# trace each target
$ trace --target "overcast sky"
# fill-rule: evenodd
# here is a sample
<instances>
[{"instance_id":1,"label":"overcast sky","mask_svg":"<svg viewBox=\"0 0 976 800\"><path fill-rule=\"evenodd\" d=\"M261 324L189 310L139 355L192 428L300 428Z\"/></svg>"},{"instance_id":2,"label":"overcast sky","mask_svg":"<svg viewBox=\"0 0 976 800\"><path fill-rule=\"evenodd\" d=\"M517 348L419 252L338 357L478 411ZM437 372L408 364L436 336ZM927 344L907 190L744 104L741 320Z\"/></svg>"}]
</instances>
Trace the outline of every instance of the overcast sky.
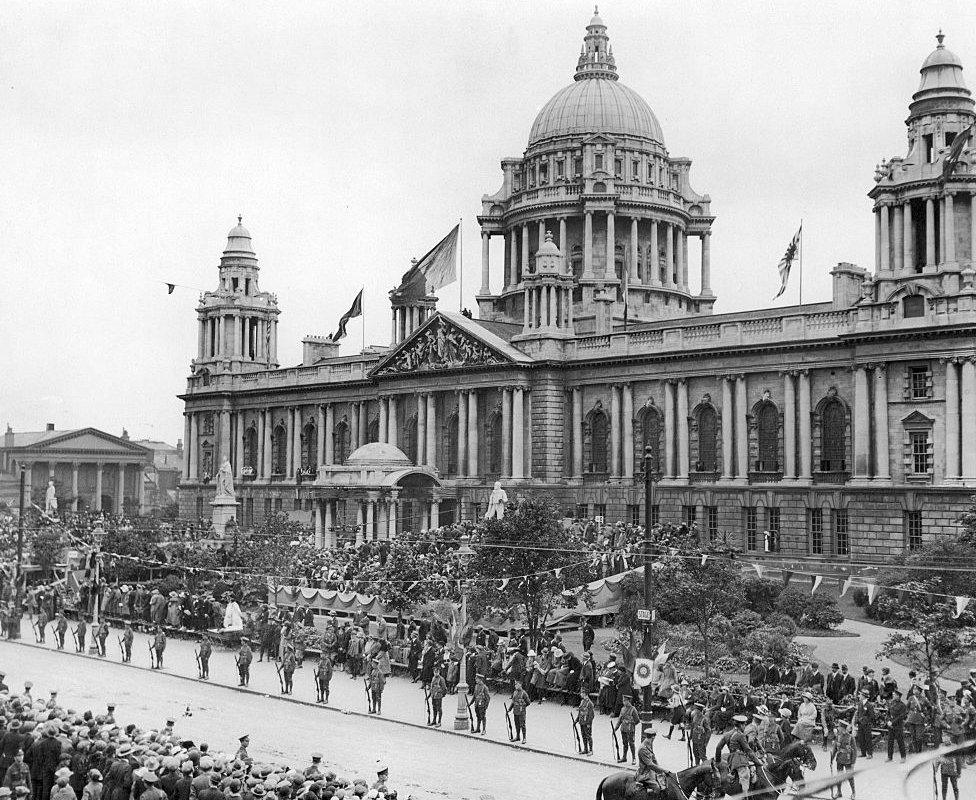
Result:
<instances>
[{"instance_id":1,"label":"overcast sky","mask_svg":"<svg viewBox=\"0 0 976 800\"><path fill-rule=\"evenodd\" d=\"M529 2L205 3L5 3L0 38L0 262L4 293L0 324L0 421L20 430L90 426L173 442L183 434L181 393L196 346L195 289L215 289L218 258L238 212L243 214L261 264L261 288L277 293L280 305L279 354L283 366L300 361L302 335L330 333L361 284L365 286L366 342L389 343L388 291L406 268L463 217L464 304L472 307L481 269L477 216L481 196L501 186L500 158L522 154L533 118L550 96L571 81L591 4ZM803 218L805 301L830 299L829 269L841 260L873 268L873 224L867 195L879 159L904 153L907 104L940 26L976 84L976 2L676 2L601 3L621 80L644 96L659 117L670 155L692 158L692 187L713 197L712 280L720 312L770 306L777 287L776 263ZM355 320L341 353L360 349L362 328ZM457 285L441 290L441 308L458 309ZM163 280L194 287L166 296ZM795 286L778 303L796 303Z\"/></svg>"}]
</instances>

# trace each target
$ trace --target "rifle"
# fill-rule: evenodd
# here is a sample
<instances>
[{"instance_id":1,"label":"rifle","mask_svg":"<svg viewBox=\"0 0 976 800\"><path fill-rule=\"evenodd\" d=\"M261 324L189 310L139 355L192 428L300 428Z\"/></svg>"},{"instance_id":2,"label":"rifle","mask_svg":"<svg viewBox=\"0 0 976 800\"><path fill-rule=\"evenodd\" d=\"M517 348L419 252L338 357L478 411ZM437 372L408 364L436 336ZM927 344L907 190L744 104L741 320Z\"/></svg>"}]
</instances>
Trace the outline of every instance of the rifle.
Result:
<instances>
[{"instance_id":1,"label":"rifle","mask_svg":"<svg viewBox=\"0 0 976 800\"><path fill-rule=\"evenodd\" d=\"M508 704L503 704L505 712L506 723L508 731L509 741L517 741L514 734L512 720L510 714L512 706Z\"/></svg>"},{"instance_id":2,"label":"rifle","mask_svg":"<svg viewBox=\"0 0 976 800\"><path fill-rule=\"evenodd\" d=\"M367 701L368 711L370 713L374 713L373 702L369 684L368 678L364 676L363 679L364 687Z\"/></svg>"},{"instance_id":3,"label":"rifle","mask_svg":"<svg viewBox=\"0 0 976 800\"><path fill-rule=\"evenodd\" d=\"M198 669L198 678L203 678L203 674L202 663L200 657L200 651L195 648L194 653L196 662Z\"/></svg>"},{"instance_id":4,"label":"rifle","mask_svg":"<svg viewBox=\"0 0 976 800\"><path fill-rule=\"evenodd\" d=\"M611 728L612 738L616 760L620 761L621 757L620 744L619 739L617 735L617 731L613 724L612 719L610 722Z\"/></svg>"},{"instance_id":5,"label":"rifle","mask_svg":"<svg viewBox=\"0 0 976 800\"><path fill-rule=\"evenodd\" d=\"M147 643L150 654L151 669L156 669L155 650L154 643L151 641Z\"/></svg>"},{"instance_id":6,"label":"rifle","mask_svg":"<svg viewBox=\"0 0 976 800\"><path fill-rule=\"evenodd\" d=\"M76 652L81 652L81 647L79 642L80 642L77 629L72 629L72 633L75 644Z\"/></svg>"},{"instance_id":7,"label":"rifle","mask_svg":"<svg viewBox=\"0 0 976 800\"><path fill-rule=\"evenodd\" d=\"M474 724L474 717L471 708L473 701L473 696L466 701L466 703L469 719L469 723L473 728Z\"/></svg>"},{"instance_id":8,"label":"rifle","mask_svg":"<svg viewBox=\"0 0 976 800\"><path fill-rule=\"evenodd\" d=\"M690 728L687 732L686 743L686 749L688 764L689 769L694 765L694 755L693 750L691 733Z\"/></svg>"},{"instance_id":9,"label":"rifle","mask_svg":"<svg viewBox=\"0 0 976 800\"><path fill-rule=\"evenodd\" d=\"M577 752L582 754L582 746L580 733L578 720L578 716L574 716L571 711L570 714L576 744Z\"/></svg>"},{"instance_id":10,"label":"rifle","mask_svg":"<svg viewBox=\"0 0 976 800\"><path fill-rule=\"evenodd\" d=\"M39 631L39 627L32 619L31 622L32 627L35 637L35 643L40 643L41 639Z\"/></svg>"},{"instance_id":11,"label":"rifle","mask_svg":"<svg viewBox=\"0 0 976 800\"><path fill-rule=\"evenodd\" d=\"M283 695L285 692L285 687L282 672L281 666L275 662L276 671L279 679L280 691Z\"/></svg>"},{"instance_id":12,"label":"rifle","mask_svg":"<svg viewBox=\"0 0 976 800\"><path fill-rule=\"evenodd\" d=\"M125 649L121 635L117 637L119 648L120 648L120 652L123 662L125 661Z\"/></svg>"},{"instance_id":13,"label":"rifle","mask_svg":"<svg viewBox=\"0 0 976 800\"><path fill-rule=\"evenodd\" d=\"M319 680L318 670L317 668L312 674L314 684L316 692L317 703L320 703L324 701L324 694L323 689Z\"/></svg>"},{"instance_id":14,"label":"rifle","mask_svg":"<svg viewBox=\"0 0 976 800\"><path fill-rule=\"evenodd\" d=\"M432 726L433 722L432 715L431 695L428 689L424 689L425 700L427 713L427 724Z\"/></svg>"}]
</instances>

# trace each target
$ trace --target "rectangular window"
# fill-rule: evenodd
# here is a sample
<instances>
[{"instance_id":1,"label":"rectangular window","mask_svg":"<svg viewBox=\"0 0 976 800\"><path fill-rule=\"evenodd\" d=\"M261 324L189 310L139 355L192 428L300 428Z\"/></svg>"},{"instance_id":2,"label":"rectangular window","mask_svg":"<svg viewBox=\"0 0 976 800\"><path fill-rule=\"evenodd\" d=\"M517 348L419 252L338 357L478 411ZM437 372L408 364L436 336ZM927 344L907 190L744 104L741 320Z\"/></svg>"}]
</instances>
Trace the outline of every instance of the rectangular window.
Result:
<instances>
[{"instance_id":1,"label":"rectangular window","mask_svg":"<svg viewBox=\"0 0 976 800\"><path fill-rule=\"evenodd\" d=\"M832 521L834 545L835 553L840 556L849 556L850 554L848 510L844 509L836 509L832 511Z\"/></svg>"},{"instance_id":2,"label":"rectangular window","mask_svg":"<svg viewBox=\"0 0 976 800\"><path fill-rule=\"evenodd\" d=\"M689 528L697 522L697 505L685 505L683 509L684 524L689 527Z\"/></svg>"},{"instance_id":3,"label":"rectangular window","mask_svg":"<svg viewBox=\"0 0 976 800\"><path fill-rule=\"evenodd\" d=\"M633 160L632 165L632 178L634 182L639 182L641 173L640 164L640 160Z\"/></svg>"},{"instance_id":4,"label":"rectangular window","mask_svg":"<svg viewBox=\"0 0 976 800\"><path fill-rule=\"evenodd\" d=\"M293 511L302 511L302 502L300 498L295 498L293 502Z\"/></svg>"},{"instance_id":5,"label":"rectangular window","mask_svg":"<svg viewBox=\"0 0 976 800\"><path fill-rule=\"evenodd\" d=\"M556 178L561 179L565 177L565 163L564 159L558 159L556 162Z\"/></svg>"},{"instance_id":6,"label":"rectangular window","mask_svg":"<svg viewBox=\"0 0 976 800\"><path fill-rule=\"evenodd\" d=\"M908 373L907 399L916 400L922 400L931 398L932 394L932 382L931 373L928 366L909 366Z\"/></svg>"},{"instance_id":7,"label":"rectangular window","mask_svg":"<svg viewBox=\"0 0 976 800\"><path fill-rule=\"evenodd\" d=\"M576 510L575 514L576 518L581 519L588 519L588 507L586 503L580 503L576 505Z\"/></svg>"},{"instance_id":8,"label":"rectangular window","mask_svg":"<svg viewBox=\"0 0 976 800\"><path fill-rule=\"evenodd\" d=\"M766 529L769 533L768 542L764 542L764 546L767 552L778 552L780 548L779 544L780 532L780 508L767 508L767 521Z\"/></svg>"},{"instance_id":9,"label":"rectangular window","mask_svg":"<svg viewBox=\"0 0 976 800\"><path fill-rule=\"evenodd\" d=\"M539 167L539 184L546 184L548 181L548 163L542 163Z\"/></svg>"},{"instance_id":10,"label":"rectangular window","mask_svg":"<svg viewBox=\"0 0 976 800\"><path fill-rule=\"evenodd\" d=\"M199 518L203 516L203 496L197 496L196 501L196 514Z\"/></svg>"},{"instance_id":11,"label":"rectangular window","mask_svg":"<svg viewBox=\"0 0 976 800\"><path fill-rule=\"evenodd\" d=\"M281 512L283 509L283 502L282 498L276 498L274 502L274 507L275 511Z\"/></svg>"},{"instance_id":12,"label":"rectangular window","mask_svg":"<svg viewBox=\"0 0 976 800\"><path fill-rule=\"evenodd\" d=\"M916 475L923 475L929 473L931 466L929 450L929 438L928 431L917 431L909 433L911 467L912 473Z\"/></svg>"},{"instance_id":13,"label":"rectangular window","mask_svg":"<svg viewBox=\"0 0 976 800\"><path fill-rule=\"evenodd\" d=\"M604 158L602 154L598 153L595 156L595 170L602 170L604 163Z\"/></svg>"},{"instance_id":14,"label":"rectangular window","mask_svg":"<svg viewBox=\"0 0 976 800\"><path fill-rule=\"evenodd\" d=\"M809 552L813 555L824 555L823 538L823 514L822 509L817 508L809 510Z\"/></svg>"},{"instance_id":15,"label":"rectangular window","mask_svg":"<svg viewBox=\"0 0 976 800\"><path fill-rule=\"evenodd\" d=\"M627 505L627 519L629 523L636 526L640 524L640 513L641 509L639 504Z\"/></svg>"},{"instance_id":16,"label":"rectangular window","mask_svg":"<svg viewBox=\"0 0 976 800\"><path fill-rule=\"evenodd\" d=\"M272 502L271 498L265 498L263 506L264 506L264 513L265 517L269 517L272 512Z\"/></svg>"},{"instance_id":17,"label":"rectangular window","mask_svg":"<svg viewBox=\"0 0 976 800\"><path fill-rule=\"evenodd\" d=\"M656 525L660 524L660 507L657 503L651 506L651 519L650 523L652 527Z\"/></svg>"},{"instance_id":18,"label":"rectangular window","mask_svg":"<svg viewBox=\"0 0 976 800\"><path fill-rule=\"evenodd\" d=\"M578 156L573 159L573 169L575 177L581 177L582 173L582 167L583 161L582 157Z\"/></svg>"},{"instance_id":19,"label":"rectangular window","mask_svg":"<svg viewBox=\"0 0 976 800\"><path fill-rule=\"evenodd\" d=\"M750 551L757 551L758 523L756 507L744 507L744 523L746 543L746 549Z\"/></svg>"},{"instance_id":20,"label":"rectangular window","mask_svg":"<svg viewBox=\"0 0 976 800\"><path fill-rule=\"evenodd\" d=\"M926 134L922 136L923 148L923 154L925 163L933 163L934 155L934 134Z\"/></svg>"},{"instance_id":21,"label":"rectangular window","mask_svg":"<svg viewBox=\"0 0 976 800\"><path fill-rule=\"evenodd\" d=\"M906 511L904 515L905 538L909 550L917 550L922 547L922 516L921 511Z\"/></svg>"},{"instance_id":22,"label":"rectangular window","mask_svg":"<svg viewBox=\"0 0 976 800\"><path fill-rule=\"evenodd\" d=\"M614 173L615 177L619 179L622 178L623 167L623 163L622 159L618 158L614 160Z\"/></svg>"},{"instance_id":23,"label":"rectangular window","mask_svg":"<svg viewBox=\"0 0 976 800\"><path fill-rule=\"evenodd\" d=\"M593 513L594 517L597 521L601 523L605 521L606 513L606 504L593 504Z\"/></svg>"},{"instance_id":24,"label":"rectangular window","mask_svg":"<svg viewBox=\"0 0 976 800\"><path fill-rule=\"evenodd\" d=\"M708 537L710 541L715 542L718 537L718 506L707 506L705 509L705 521Z\"/></svg>"},{"instance_id":25,"label":"rectangular window","mask_svg":"<svg viewBox=\"0 0 976 800\"><path fill-rule=\"evenodd\" d=\"M254 524L254 497L249 497L245 499L244 512L244 516L245 526L250 527Z\"/></svg>"}]
</instances>

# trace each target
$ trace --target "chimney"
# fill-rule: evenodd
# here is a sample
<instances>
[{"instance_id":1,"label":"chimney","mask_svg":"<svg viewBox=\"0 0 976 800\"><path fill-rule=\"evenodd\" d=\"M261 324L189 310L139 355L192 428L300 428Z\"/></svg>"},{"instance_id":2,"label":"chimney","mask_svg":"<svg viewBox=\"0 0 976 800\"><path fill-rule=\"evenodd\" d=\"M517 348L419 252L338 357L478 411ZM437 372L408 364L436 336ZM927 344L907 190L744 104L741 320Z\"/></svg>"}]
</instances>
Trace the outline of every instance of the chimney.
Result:
<instances>
[{"instance_id":1,"label":"chimney","mask_svg":"<svg viewBox=\"0 0 976 800\"><path fill-rule=\"evenodd\" d=\"M333 357L336 351L340 346L338 342L333 342L330 336L322 336L308 335L303 340L303 366L313 366L320 361Z\"/></svg>"},{"instance_id":2,"label":"chimney","mask_svg":"<svg viewBox=\"0 0 976 800\"><path fill-rule=\"evenodd\" d=\"M8 423L4 437L4 448L12 448L14 445L14 434L12 429L9 423Z\"/></svg>"},{"instance_id":3,"label":"chimney","mask_svg":"<svg viewBox=\"0 0 976 800\"><path fill-rule=\"evenodd\" d=\"M182 455L183 451L183 440L178 438L176 446L176 450L178 454Z\"/></svg>"},{"instance_id":4,"label":"chimney","mask_svg":"<svg viewBox=\"0 0 976 800\"><path fill-rule=\"evenodd\" d=\"M46 431L51 432L55 431L55 424L50 422L46 424Z\"/></svg>"}]
</instances>

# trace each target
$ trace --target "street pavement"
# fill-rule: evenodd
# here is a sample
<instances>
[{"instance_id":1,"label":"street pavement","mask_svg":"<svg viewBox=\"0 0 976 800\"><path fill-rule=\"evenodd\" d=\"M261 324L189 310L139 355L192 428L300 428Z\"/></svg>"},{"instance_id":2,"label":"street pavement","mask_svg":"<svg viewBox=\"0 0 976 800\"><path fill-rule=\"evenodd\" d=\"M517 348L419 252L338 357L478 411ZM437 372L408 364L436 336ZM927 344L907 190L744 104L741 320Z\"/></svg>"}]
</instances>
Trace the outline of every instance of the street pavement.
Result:
<instances>
[{"instance_id":1,"label":"street pavement","mask_svg":"<svg viewBox=\"0 0 976 800\"><path fill-rule=\"evenodd\" d=\"M109 700L118 702L118 719L150 727L162 726L167 715L175 715L180 733L221 750L236 749L236 738L247 731L252 737L251 756L302 764L314 750L321 750L339 775L369 777L377 758L389 762L394 785L405 787L415 798L490 799L592 797L601 778L616 770L608 717L598 715L594 724L594 757L577 755L568 707L552 701L531 706L528 713L528 747L508 742L502 694L494 694L488 715L488 736L452 731L457 697L445 697L443 729L428 729L423 691L407 678L390 678L383 696L383 718L367 715L363 681L335 672L329 707L316 705L311 661L295 673L294 695L282 699L274 662L252 663L250 689L239 691L233 651L217 649L211 659L210 681L198 681L193 640L169 639L162 672L149 670L148 636L136 633L132 665L121 665L115 630L110 637L108 658L54 651L52 635L46 645L36 645L29 623L24 621L21 643L2 642L0 667L6 667L8 686L32 679L37 697L55 687L66 704L97 710ZM872 761L871 777L858 780L858 798L885 800L902 796L900 767L884 763L883 752ZM659 721L655 749L660 763L673 771L687 767L685 743L663 738L668 726ZM962 797L972 797L976 782L968 768L961 781ZM921 783L908 797L930 798L930 773ZM819 769L807 778L828 775L826 754L818 750ZM822 642L854 642L858 639L829 639ZM74 649L69 635L66 648Z\"/></svg>"}]
</instances>

